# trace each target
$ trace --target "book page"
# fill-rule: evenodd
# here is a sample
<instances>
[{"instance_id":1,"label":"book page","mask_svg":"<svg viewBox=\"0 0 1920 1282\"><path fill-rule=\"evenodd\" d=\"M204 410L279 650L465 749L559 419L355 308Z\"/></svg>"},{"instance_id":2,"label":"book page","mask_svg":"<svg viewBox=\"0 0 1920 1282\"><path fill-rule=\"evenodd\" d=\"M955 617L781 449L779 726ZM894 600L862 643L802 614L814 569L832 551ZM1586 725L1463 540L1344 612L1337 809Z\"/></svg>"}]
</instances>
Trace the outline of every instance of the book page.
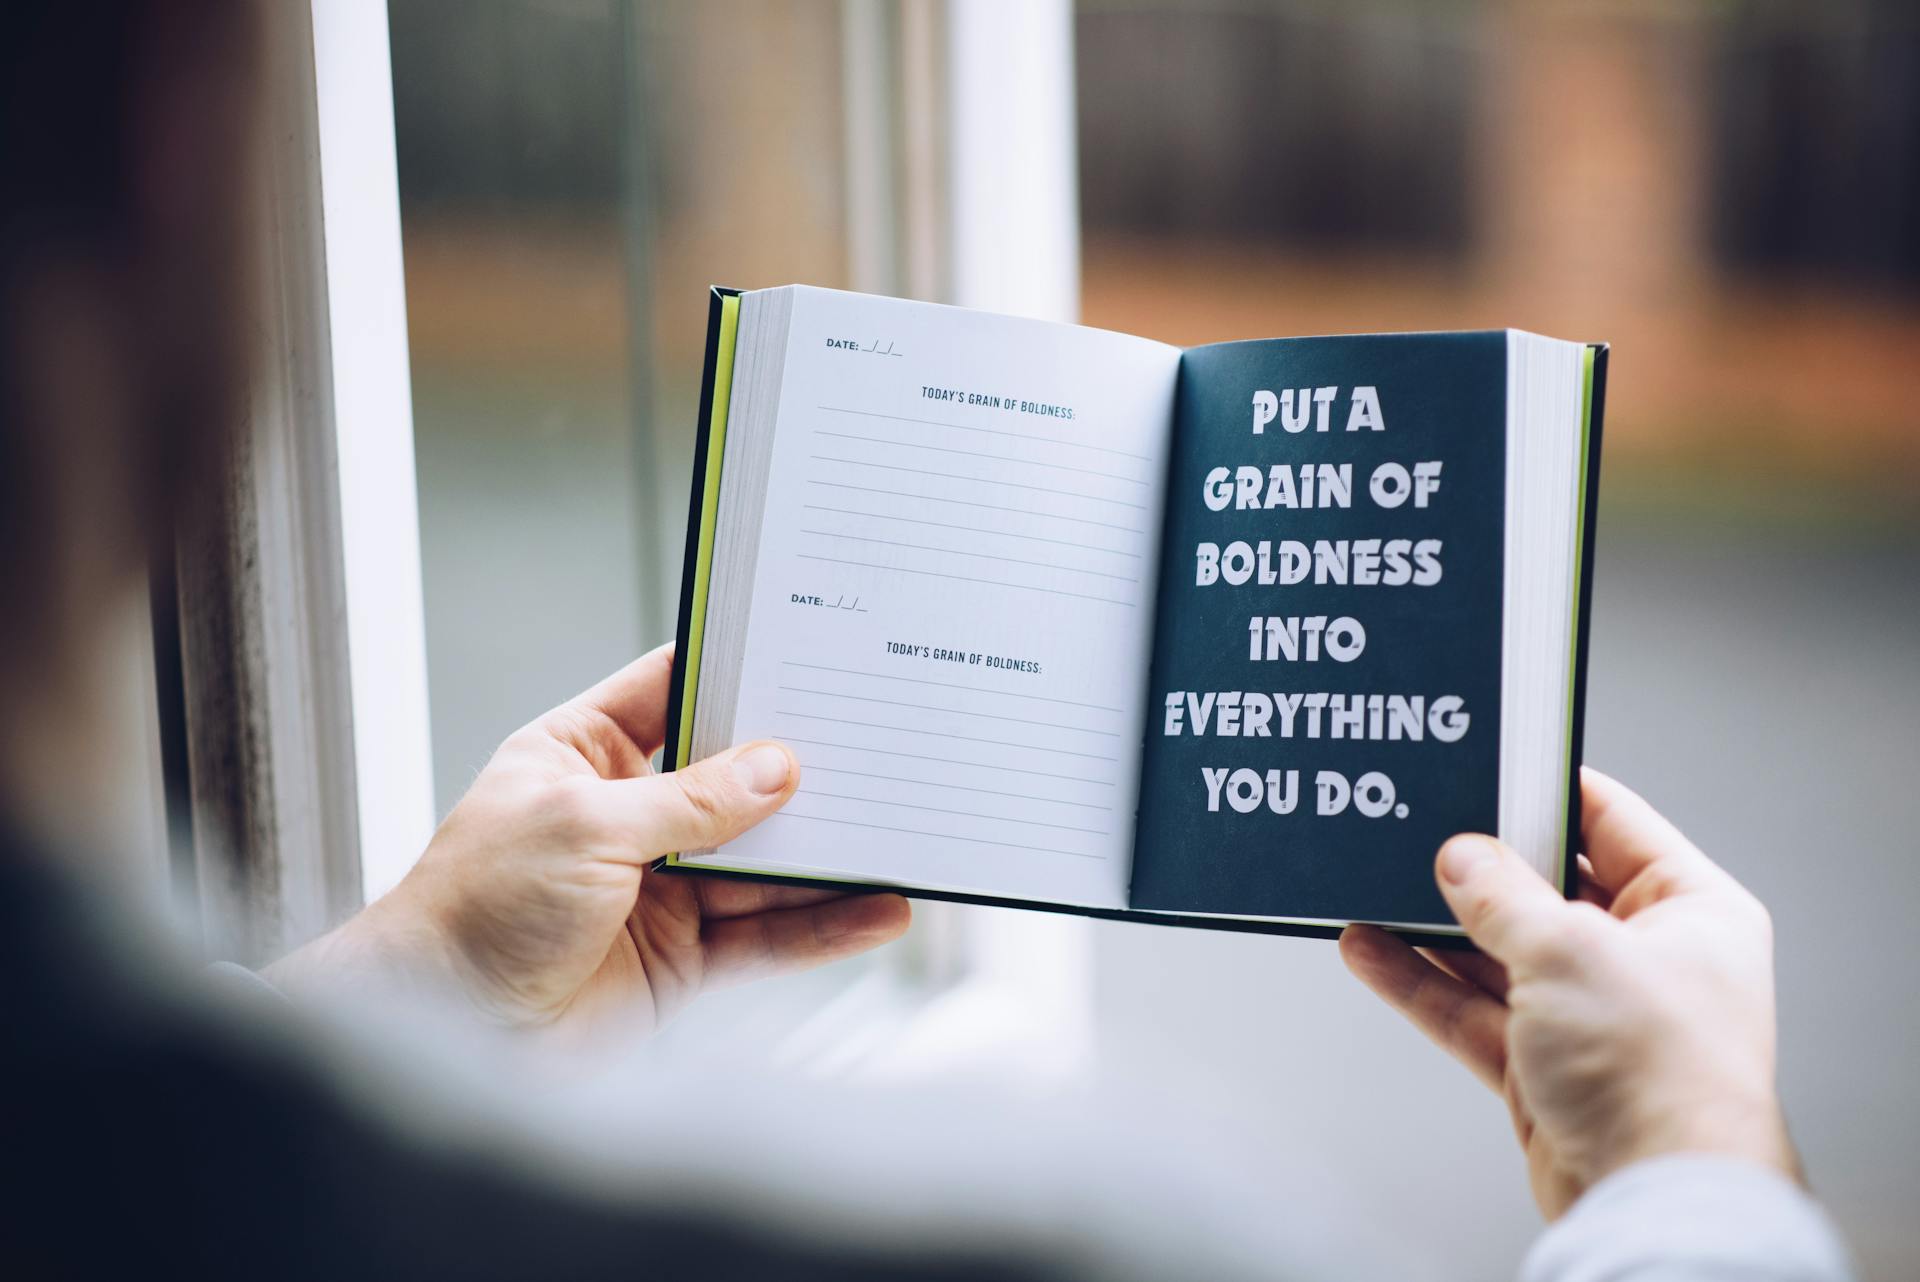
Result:
<instances>
[{"instance_id":1,"label":"book page","mask_svg":"<svg viewBox=\"0 0 1920 1282\"><path fill-rule=\"evenodd\" d=\"M1500 798L1507 426L1507 339L1503 333L1354 336L1221 344L1186 354L1170 462L1166 533L1132 907L1144 910L1452 928L1431 872L1437 846L1457 831L1494 831Z\"/></svg>"},{"instance_id":2,"label":"book page","mask_svg":"<svg viewBox=\"0 0 1920 1282\"><path fill-rule=\"evenodd\" d=\"M796 290L734 724L733 741L769 736L789 745L803 764L800 792L780 814L715 853L683 861L737 869L804 873L1086 906L1123 907L1129 878L1167 439L1179 356L1176 348L1103 331L804 287Z\"/></svg>"}]
</instances>

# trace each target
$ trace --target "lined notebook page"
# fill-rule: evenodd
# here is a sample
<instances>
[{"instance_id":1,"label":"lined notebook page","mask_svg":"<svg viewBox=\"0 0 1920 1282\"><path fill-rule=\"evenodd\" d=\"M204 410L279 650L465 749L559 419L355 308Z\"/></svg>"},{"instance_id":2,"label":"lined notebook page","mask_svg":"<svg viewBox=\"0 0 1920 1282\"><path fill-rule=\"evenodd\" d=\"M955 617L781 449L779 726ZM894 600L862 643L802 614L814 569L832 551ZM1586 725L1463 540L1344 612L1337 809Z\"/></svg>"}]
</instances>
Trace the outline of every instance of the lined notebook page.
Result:
<instances>
[{"instance_id":1,"label":"lined notebook page","mask_svg":"<svg viewBox=\"0 0 1920 1282\"><path fill-rule=\"evenodd\" d=\"M780 738L803 763L802 789L781 814L700 862L768 871L814 871L878 881L1097 906L1124 906L1128 881L1167 439L1179 351L1125 335L803 287L795 300L732 739Z\"/></svg>"}]
</instances>

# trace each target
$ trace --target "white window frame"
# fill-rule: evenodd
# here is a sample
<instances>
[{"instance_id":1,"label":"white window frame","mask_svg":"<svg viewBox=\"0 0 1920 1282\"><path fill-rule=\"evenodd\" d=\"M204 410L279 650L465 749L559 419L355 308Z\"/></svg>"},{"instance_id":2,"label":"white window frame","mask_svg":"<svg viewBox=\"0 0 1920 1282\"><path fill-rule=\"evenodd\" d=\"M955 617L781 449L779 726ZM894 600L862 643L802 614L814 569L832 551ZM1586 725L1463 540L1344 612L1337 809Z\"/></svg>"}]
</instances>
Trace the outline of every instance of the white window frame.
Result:
<instances>
[{"instance_id":1,"label":"white window frame","mask_svg":"<svg viewBox=\"0 0 1920 1282\"><path fill-rule=\"evenodd\" d=\"M312 0L313 59L340 516L362 891L368 901L390 889L423 851L435 824L421 556L388 14L386 0Z\"/></svg>"}]
</instances>

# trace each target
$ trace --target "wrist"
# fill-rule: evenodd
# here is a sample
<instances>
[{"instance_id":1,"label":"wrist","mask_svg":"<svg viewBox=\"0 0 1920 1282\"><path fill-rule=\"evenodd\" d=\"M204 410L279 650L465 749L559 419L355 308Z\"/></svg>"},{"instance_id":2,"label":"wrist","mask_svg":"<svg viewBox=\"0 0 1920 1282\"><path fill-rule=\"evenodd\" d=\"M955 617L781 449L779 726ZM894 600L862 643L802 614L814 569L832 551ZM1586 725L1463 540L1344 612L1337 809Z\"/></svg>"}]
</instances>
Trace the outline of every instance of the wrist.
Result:
<instances>
[{"instance_id":1,"label":"wrist","mask_svg":"<svg viewBox=\"0 0 1920 1282\"><path fill-rule=\"evenodd\" d=\"M1731 1158L1771 1169L1797 1183L1804 1184L1804 1173L1789 1134L1777 1096L1770 1092L1730 1093L1676 1108L1666 1117L1635 1130L1633 1137L1598 1170L1590 1184L1630 1165L1653 1158L1684 1154L1701 1154Z\"/></svg>"},{"instance_id":2,"label":"wrist","mask_svg":"<svg viewBox=\"0 0 1920 1282\"><path fill-rule=\"evenodd\" d=\"M453 971L443 939L428 919L406 910L401 888L396 888L333 930L266 967L263 975L293 999L341 993L442 993L453 984Z\"/></svg>"}]
</instances>

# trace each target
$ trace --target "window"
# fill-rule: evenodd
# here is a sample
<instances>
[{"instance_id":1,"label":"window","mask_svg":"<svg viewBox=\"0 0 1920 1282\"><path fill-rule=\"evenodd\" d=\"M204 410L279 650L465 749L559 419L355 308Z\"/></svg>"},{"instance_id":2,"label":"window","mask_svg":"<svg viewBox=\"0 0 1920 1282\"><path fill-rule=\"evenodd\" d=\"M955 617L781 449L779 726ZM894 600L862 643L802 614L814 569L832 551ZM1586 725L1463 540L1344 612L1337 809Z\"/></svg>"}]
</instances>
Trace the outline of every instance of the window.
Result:
<instances>
[{"instance_id":1,"label":"window","mask_svg":"<svg viewBox=\"0 0 1920 1282\"><path fill-rule=\"evenodd\" d=\"M1079 8L1076 30L1084 217L1088 235L1281 240L1312 249L1461 255L1470 234L1469 156L1477 51L1453 6L1408 6L1393 22L1318 5L1166 4L1090 0Z\"/></svg>"},{"instance_id":2,"label":"window","mask_svg":"<svg viewBox=\"0 0 1920 1282\"><path fill-rule=\"evenodd\" d=\"M1065 4L953 6L826 0L746 6L588 2L397 0L391 5L437 804L444 811L501 737L528 717L672 634L709 285L761 286L799 281L1070 315L1075 294L1068 25ZM1085 935L1076 922L1010 923L1008 915L922 904L915 935L888 955L734 993L692 1012L682 1036L783 1039L787 1052L822 1064L918 1067L1011 1031L1003 1011L1050 1030L1035 1046L1058 1066L1074 1059L1073 1021L1054 1008L1083 1002ZM1029 984L1018 1006L977 996L1008 977L977 964L983 934L1042 953L1055 983ZM1021 220L1008 226L1004 202L978 193L1029 189ZM1002 125L1017 121L1027 145L1009 150Z\"/></svg>"},{"instance_id":3,"label":"window","mask_svg":"<svg viewBox=\"0 0 1920 1282\"><path fill-rule=\"evenodd\" d=\"M206 530L156 577L156 647L159 687L138 697L162 729L146 773L187 853L176 869L218 955L262 963L322 932L400 878L501 737L672 633L708 286L815 282L1072 319L1077 299L1070 11L1066 2L954 4L827 0L745 6L603 0L394 0L388 5L277 5L268 17L270 130L254 433ZM739 1040L826 1068L914 1072L1008 1050L1041 1074L1077 1072L1089 1047L1089 929L1080 920L923 903L910 940L882 955L703 1002L692 1037Z\"/></svg>"},{"instance_id":4,"label":"window","mask_svg":"<svg viewBox=\"0 0 1920 1282\"><path fill-rule=\"evenodd\" d=\"M1920 152L1920 35L1906 6L1875 0L1851 1L1806 8L1774 3L1734 7L1711 32L1709 112L1713 146L1708 198L1715 250L1721 263L1750 276L1814 281L1828 275L1887 294L1920 288L1920 241L1912 232L1920 217L1920 184L1911 165L1894 160Z\"/></svg>"}]
</instances>

